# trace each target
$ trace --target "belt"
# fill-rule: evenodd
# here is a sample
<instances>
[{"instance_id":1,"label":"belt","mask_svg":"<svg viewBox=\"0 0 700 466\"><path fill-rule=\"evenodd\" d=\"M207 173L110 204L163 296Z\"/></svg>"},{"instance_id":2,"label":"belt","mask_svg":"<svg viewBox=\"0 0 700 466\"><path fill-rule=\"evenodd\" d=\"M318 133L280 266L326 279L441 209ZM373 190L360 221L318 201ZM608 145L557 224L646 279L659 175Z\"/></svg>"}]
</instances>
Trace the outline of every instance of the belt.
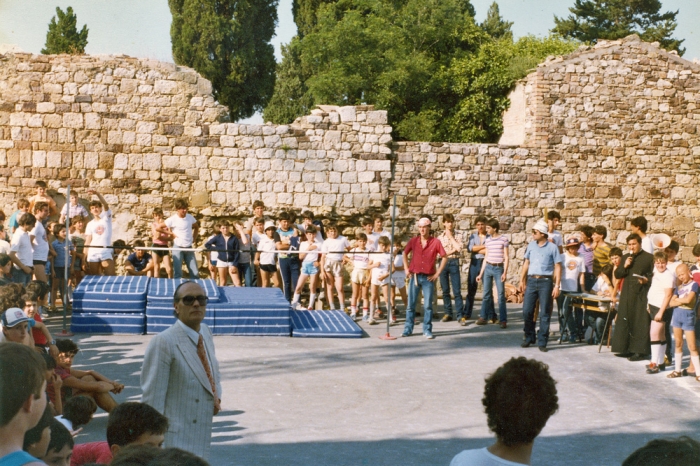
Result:
<instances>
[{"instance_id":1,"label":"belt","mask_svg":"<svg viewBox=\"0 0 700 466\"><path fill-rule=\"evenodd\" d=\"M528 278L543 279L552 279L552 275L528 275Z\"/></svg>"},{"instance_id":2,"label":"belt","mask_svg":"<svg viewBox=\"0 0 700 466\"><path fill-rule=\"evenodd\" d=\"M503 267L504 265L504 263L491 263L487 262L487 265L490 265L496 267Z\"/></svg>"}]
</instances>

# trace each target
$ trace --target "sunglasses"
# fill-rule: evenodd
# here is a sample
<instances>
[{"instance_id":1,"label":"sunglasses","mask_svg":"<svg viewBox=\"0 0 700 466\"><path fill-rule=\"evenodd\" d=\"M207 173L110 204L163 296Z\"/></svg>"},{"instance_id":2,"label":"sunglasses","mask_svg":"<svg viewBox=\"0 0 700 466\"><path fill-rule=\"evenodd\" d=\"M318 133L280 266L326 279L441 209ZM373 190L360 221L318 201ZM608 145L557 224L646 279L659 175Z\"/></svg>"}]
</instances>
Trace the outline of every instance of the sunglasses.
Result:
<instances>
[{"instance_id":1,"label":"sunglasses","mask_svg":"<svg viewBox=\"0 0 700 466\"><path fill-rule=\"evenodd\" d=\"M180 298L180 302L181 300L185 305L190 306L194 305L195 300L202 306L206 305L208 301L208 297L203 295L198 295L200 296L185 296Z\"/></svg>"}]
</instances>

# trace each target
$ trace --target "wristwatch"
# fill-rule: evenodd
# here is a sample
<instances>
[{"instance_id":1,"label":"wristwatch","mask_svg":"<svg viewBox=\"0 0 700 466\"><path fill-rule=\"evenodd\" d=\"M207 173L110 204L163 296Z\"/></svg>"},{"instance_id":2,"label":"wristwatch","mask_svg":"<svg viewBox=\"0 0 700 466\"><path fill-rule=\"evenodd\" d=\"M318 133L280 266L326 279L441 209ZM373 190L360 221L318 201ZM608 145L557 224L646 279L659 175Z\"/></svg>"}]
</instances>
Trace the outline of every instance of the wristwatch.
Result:
<instances>
[{"instance_id":1,"label":"wristwatch","mask_svg":"<svg viewBox=\"0 0 700 466\"><path fill-rule=\"evenodd\" d=\"M51 346L55 346L56 344L56 340L54 339L48 344Z\"/></svg>"}]
</instances>

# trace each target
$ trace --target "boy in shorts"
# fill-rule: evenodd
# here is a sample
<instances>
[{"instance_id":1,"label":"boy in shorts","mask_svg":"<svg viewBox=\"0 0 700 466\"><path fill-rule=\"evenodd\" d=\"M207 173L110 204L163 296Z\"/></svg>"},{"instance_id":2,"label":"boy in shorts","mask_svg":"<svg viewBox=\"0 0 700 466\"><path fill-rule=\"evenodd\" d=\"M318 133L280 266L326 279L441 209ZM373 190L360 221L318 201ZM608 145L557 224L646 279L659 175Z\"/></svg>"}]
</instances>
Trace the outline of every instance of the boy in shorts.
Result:
<instances>
[{"instance_id":1,"label":"boy in shorts","mask_svg":"<svg viewBox=\"0 0 700 466\"><path fill-rule=\"evenodd\" d=\"M94 189L89 189L87 193L98 196L99 201L92 200L89 205L90 211L94 218L87 224L85 246L87 249L87 274L92 275L98 275L102 274L111 276L115 276L115 265L112 253L114 252L108 246L112 246L112 212L103 196ZM102 247L88 248L90 245Z\"/></svg>"},{"instance_id":2,"label":"boy in shorts","mask_svg":"<svg viewBox=\"0 0 700 466\"><path fill-rule=\"evenodd\" d=\"M675 370L666 377L671 378L676 378L682 376L683 336L684 332L690 354L692 370L697 370L696 368L700 366L698 349L696 343L696 323L697 319L696 312L697 295L699 289L698 285L691 276L688 268L684 263L677 266L676 271L678 282L678 286L668 306L673 308L673 314L671 325L673 328L675 343ZM700 382L700 378L696 376L696 380Z\"/></svg>"},{"instance_id":3,"label":"boy in shorts","mask_svg":"<svg viewBox=\"0 0 700 466\"><path fill-rule=\"evenodd\" d=\"M154 208L152 213L153 221L151 225L151 229L152 247L160 249L153 250L154 275L157 279L160 275L160 263L164 265L168 278L173 278L173 269L169 251L160 248L167 248L170 241L174 240L174 236L165 224L164 213L161 208Z\"/></svg>"},{"instance_id":4,"label":"boy in shorts","mask_svg":"<svg viewBox=\"0 0 700 466\"><path fill-rule=\"evenodd\" d=\"M351 277L352 288L351 307L351 312L350 316L354 321L357 317L357 308L358 300L361 298L363 306L362 310L363 314L363 321L369 321L368 294L368 287L370 280L370 270L374 264L369 258L369 254L370 250L366 247L367 243L367 235L364 233L357 233L355 240L356 247L350 250L350 257L345 257L343 261L352 262L353 266Z\"/></svg>"},{"instance_id":5,"label":"boy in shorts","mask_svg":"<svg viewBox=\"0 0 700 466\"><path fill-rule=\"evenodd\" d=\"M344 309L345 303L345 299L343 287L343 262L344 254L340 251L347 251L351 247L346 237L339 235L337 224L330 224L326 229L328 237L324 242L322 247L321 268L326 277L326 294L330 309L334 309L333 289L334 285L338 295L339 309Z\"/></svg>"},{"instance_id":6,"label":"boy in shorts","mask_svg":"<svg viewBox=\"0 0 700 466\"><path fill-rule=\"evenodd\" d=\"M277 276L276 255L277 245L281 242L273 221L268 221L264 226L265 237L260 238L258 243L255 261L256 267L259 267L261 280L260 286L264 288L269 286L271 278L275 287L279 287L279 282Z\"/></svg>"},{"instance_id":7,"label":"boy in shorts","mask_svg":"<svg viewBox=\"0 0 700 466\"><path fill-rule=\"evenodd\" d=\"M301 268L301 273L295 291L292 302L292 308L295 309L300 305L300 296L307 278L310 278L310 294L308 310L313 310L316 297L315 293L319 270L320 262L319 258L321 250L323 246L323 242L319 243L316 239L316 235L317 231L315 225L307 225L305 229L306 240L300 244L299 250L300 252L299 257L302 261Z\"/></svg>"},{"instance_id":8,"label":"boy in shorts","mask_svg":"<svg viewBox=\"0 0 700 466\"><path fill-rule=\"evenodd\" d=\"M371 283L370 316L367 324L373 325L377 323L376 320L382 317L379 306L374 304L379 302L379 290L381 289L388 313L390 308L389 295L389 287L392 264L392 259L389 253L391 245L390 239L385 236L378 237L378 249L381 254L377 254L374 262L377 266L371 269Z\"/></svg>"}]
</instances>

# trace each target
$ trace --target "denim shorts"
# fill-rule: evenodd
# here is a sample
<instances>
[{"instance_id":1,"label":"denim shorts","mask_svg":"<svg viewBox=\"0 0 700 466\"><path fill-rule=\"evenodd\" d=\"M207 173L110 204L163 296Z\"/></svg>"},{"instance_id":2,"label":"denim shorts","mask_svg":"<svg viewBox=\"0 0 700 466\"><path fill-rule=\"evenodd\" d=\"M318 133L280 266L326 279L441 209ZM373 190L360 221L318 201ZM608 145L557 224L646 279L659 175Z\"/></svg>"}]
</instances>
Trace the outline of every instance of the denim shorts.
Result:
<instances>
[{"instance_id":1,"label":"denim shorts","mask_svg":"<svg viewBox=\"0 0 700 466\"><path fill-rule=\"evenodd\" d=\"M696 316L694 310L688 310L677 308L673 310L673 314L671 322L671 326L675 328L680 328L685 331L694 331L696 324Z\"/></svg>"},{"instance_id":2,"label":"denim shorts","mask_svg":"<svg viewBox=\"0 0 700 466\"><path fill-rule=\"evenodd\" d=\"M315 266L313 262L302 262L302 268L301 273L307 275L314 275L318 273L319 272L319 268Z\"/></svg>"}]
</instances>

